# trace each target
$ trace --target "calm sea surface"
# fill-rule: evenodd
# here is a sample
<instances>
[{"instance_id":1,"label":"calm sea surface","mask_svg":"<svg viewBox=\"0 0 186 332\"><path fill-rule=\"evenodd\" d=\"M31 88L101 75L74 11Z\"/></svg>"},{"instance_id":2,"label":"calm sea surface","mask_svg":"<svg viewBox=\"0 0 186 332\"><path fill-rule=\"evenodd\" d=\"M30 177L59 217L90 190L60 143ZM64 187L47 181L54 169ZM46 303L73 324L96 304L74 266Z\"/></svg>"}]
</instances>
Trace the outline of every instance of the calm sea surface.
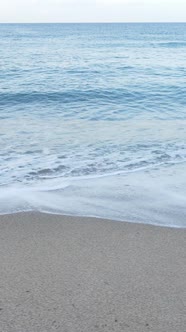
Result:
<instances>
[{"instance_id":1,"label":"calm sea surface","mask_svg":"<svg viewBox=\"0 0 186 332\"><path fill-rule=\"evenodd\" d=\"M0 213L34 210L64 214L97 216L139 222L186 227L186 24L19 24L0 24Z\"/></svg>"}]
</instances>

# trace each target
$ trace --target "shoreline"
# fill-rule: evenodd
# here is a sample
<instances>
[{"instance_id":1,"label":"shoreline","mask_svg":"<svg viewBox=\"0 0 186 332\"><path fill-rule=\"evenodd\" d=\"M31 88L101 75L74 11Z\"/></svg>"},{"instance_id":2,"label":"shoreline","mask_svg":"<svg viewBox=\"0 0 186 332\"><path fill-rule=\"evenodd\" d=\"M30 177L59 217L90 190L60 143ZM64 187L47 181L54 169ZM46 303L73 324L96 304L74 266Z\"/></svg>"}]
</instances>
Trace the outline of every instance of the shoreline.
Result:
<instances>
[{"instance_id":1,"label":"shoreline","mask_svg":"<svg viewBox=\"0 0 186 332\"><path fill-rule=\"evenodd\" d=\"M51 212L43 211L32 210L28 211L25 211L9 212L1 214L0 212L0 220L1 218L2 217L7 216L11 217L15 215L16 216L33 215L45 215L53 217L53 216L58 217L63 219L64 218L76 219L76 218L84 220L88 219L94 221L100 221L115 223L122 223L131 225L131 224L135 225L148 226L164 228L170 229L185 230L186 230L186 226L172 225L158 223L154 222L150 222L148 223L144 221L138 221L140 222L134 221L130 221L122 219L116 219L105 217L90 215L85 215L65 214L61 214L58 212Z\"/></svg>"},{"instance_id":2,"label":"shoreline","mask_svg":"<svg viewBox=\"0 0 186 332\"><path fill-rule=\"evenodd\" d=\"M186 300L184 290L186 286L185 276L186 272L185 259L185 253L186 233L183 228L164 227L147 224L117 221L88 217L79 217L33 212L24 212L12 214L0 215L0 262L2 270L0 278L0 324L2 331L11 332L42 332L49 331L78 332L106 332L110 331L143 332L147 331L156 332L179 332L184 330L186 322L184 315L184 304Z\"/></svg>"}]
</instances>

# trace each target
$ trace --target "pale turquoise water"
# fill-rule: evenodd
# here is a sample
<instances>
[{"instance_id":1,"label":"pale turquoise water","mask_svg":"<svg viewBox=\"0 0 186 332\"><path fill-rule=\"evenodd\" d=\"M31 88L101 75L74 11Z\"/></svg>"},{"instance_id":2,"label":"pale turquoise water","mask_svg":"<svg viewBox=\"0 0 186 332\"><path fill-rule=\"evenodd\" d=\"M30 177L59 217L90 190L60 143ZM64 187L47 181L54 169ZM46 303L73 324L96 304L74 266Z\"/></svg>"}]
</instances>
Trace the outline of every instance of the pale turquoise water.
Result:
<instances>
[{"instance_id":1,"label":"pale turquoise water","mask_svg":"<svg viewBox=\"0 0 186 332\"><path fill-rule=\"evenodd\" d=\"M27 24L18 25L0 24L0 192L0 213L28 210L36 210L60 213L98 216L117 219L186 227L186 24Z\"/></svg>"}]
</instances>

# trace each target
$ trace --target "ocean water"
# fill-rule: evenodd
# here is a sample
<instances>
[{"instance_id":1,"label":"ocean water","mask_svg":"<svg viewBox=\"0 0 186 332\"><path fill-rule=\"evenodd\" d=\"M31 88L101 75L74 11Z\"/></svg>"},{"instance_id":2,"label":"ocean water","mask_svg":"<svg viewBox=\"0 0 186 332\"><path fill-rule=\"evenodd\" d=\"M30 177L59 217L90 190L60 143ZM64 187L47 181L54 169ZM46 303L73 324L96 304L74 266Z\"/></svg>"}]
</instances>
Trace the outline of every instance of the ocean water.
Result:
<instances>
[{"instance_id":1,"label":"ocean water","mask_svg":"<svg viewBox=\"0 0 186 332\"><path fill-rule=\"evenodd\" d=\"M186 24L178 24L0 24L0 214L32 210L74 215L93 216L178 227L186 227Z\"/></svg>"}]
</instances>

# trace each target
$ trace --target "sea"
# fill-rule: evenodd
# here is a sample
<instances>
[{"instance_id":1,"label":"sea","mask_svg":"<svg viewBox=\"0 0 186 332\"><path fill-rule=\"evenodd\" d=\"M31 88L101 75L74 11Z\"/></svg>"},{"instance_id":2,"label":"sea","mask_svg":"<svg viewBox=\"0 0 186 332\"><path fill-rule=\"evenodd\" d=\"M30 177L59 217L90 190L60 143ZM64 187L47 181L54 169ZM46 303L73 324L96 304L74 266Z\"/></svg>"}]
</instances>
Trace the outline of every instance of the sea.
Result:
<instances>
[{"instance_id":1,"label":"sea","mask_svg":"<svg viewBox=\"0 0 186 332\"><path fill-rule=\"evenodd\" d=\"M186 228L186 23L147 23L141 24L125 23L93 24L0 24L0 214L4 214L25 211L37 211L64 215L91 216L116 220L183 228Z\"/></svg>"}]
</instances>

